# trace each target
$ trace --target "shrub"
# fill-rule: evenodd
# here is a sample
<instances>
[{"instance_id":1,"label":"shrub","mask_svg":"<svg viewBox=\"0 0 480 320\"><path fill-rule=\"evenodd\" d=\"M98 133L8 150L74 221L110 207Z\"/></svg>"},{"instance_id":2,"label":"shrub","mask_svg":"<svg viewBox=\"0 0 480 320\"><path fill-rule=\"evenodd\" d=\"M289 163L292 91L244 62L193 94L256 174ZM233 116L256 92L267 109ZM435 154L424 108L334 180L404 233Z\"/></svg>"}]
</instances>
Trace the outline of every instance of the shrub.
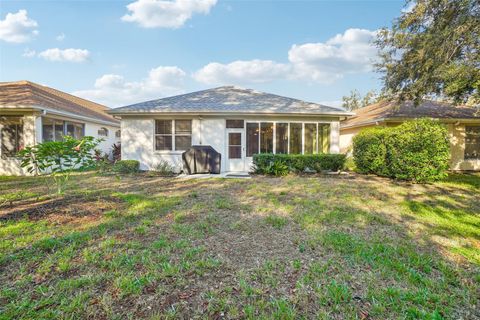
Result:
<instances>
[{"instance_id":1,"label":"shrub","mask_svg":"<svg viewBox=\"0 0 480 320\"><path fill-rule=\"evenodd\" d=\"M170 162L163 160L161 160L155 167L155 172L162 176L171 176L175 175L175 169L176 169Z\"/></svg>"},{"instance_id":2,"label":"shrub","mask_svg":"<svg viewBox=\"0 0 480 320\"><path fill-rule=\"evenodd\" d=\"M64 136L62 141L50 141L27 147L18 153L21 159L21 166L26 169L29 173L42 174L50 173L50 176L57 188L57 193L61 195L64 191L71 174L75 170L83 170L90 168L94 165L94 151L97 146L102 140L87 136L78 141L70 136Z\"/></svg>"},{"instance_id":3,"label":"shrub","mask_svg":"<svg viewBox=\"0 0 480 320\"><path fill-rule=\"evenodd\" d=\"M317 172L325 170L337 171L343 169L346 157L342 154L315 154L309 155L287 154L257 154L253 156L253 162L256 173L273 175L277 175L279 176L288 174L290 172L303 172L311 170L317 171Z\"/></svg>"},{"instance_id":4,"label":"shrub","mask_svg":"<svg viewBox=\"0 0 480 320\"><path fill-rule=\"evenodd\" d=\"M388 128L372 128L363 130L353 138L353 156L356 169L359 173L365 173L363 174L374 173L381 175L387 175L387 170L385 161L387 150L385 140L389 130Z\"/></svg>"},{"instance_id":5,"label":"shrub","mask_svg":"<svg viewBox=\"0 0 480 320\"><path fill-rule=\"evenodd\" d=\"M448 132L445 126L431 119L421 119L414 121L408 121L397 127L392 129L387 140L387 163L390 175L395 178L405 180L412 180L418 182L423 182L436 181L445 178L449 167L450 153L450 148L448 136Z\"/></svg>"},{"instance_id":6,"label":"shrub","mask_svg":"<svg viewBox=\"0 0 480 320\"><path fill-rule=\"evenodd\" d=\"M450 156L450 149L447 130L444 125L430 119L421 119L406 122L396 127L364 130L355 137L353 143L353 154L357 171L361 173L372 173L397 179L419 182L427 182L439 180L446 177Z\"/></svg>"},{"instance_id":7,"label":"shrub","mask_svg":"<svg viewBox=\"0 0 480 320\"><path fill-rule=\"evenodd\" d=\"M139 161L135 160L120 160L115 163L114 167L114 171L121 173L135 173L139 171L139 165L140 167Z\"/></svg>"}]
</instances>

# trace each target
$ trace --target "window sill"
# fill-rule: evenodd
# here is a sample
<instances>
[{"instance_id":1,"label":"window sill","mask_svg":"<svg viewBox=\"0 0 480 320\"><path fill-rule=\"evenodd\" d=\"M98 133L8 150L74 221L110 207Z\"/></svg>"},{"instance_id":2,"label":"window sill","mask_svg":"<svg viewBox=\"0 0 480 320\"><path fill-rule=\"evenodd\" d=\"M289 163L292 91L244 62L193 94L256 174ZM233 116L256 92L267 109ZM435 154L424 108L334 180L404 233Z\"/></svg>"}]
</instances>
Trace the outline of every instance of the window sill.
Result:
<instances>
[{"instance_id":1,"label":"window sill","mask_svg":"<svg viewBox=\"0 0 480 320\"><path fill-rule=\"evenodd\" d=\"M154 154L161 155L180 155L184 152L186 151L170 151L166 150L164 151L154 151Z\"/></svg>"}]
</instances>

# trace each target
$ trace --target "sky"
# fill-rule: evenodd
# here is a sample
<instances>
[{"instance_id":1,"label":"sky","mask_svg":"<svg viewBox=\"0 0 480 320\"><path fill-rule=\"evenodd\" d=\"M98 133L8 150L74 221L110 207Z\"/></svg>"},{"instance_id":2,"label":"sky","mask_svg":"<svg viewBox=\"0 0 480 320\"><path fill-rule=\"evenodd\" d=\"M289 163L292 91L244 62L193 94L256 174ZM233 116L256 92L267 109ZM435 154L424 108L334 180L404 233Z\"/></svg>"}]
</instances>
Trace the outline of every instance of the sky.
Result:
<instances>
[{"instance_id":1,"label":"sky","mask_svg":"<svg viewBox=\"0 0 480 320\"><path fill-rule=\"evenodd\" d=\"M178 94L227 85L233 85L339 107L343 96L356 89L363 94L368 91L381 89L380 75L372 69L378 52L371 42L380 28L388 27L404 8L405 1L255 1L190 0L68 1L23 1L1 0L0 5L0 81L28 80L55 88L112 107L117 107Z\"/></svg>"}]
</instances>

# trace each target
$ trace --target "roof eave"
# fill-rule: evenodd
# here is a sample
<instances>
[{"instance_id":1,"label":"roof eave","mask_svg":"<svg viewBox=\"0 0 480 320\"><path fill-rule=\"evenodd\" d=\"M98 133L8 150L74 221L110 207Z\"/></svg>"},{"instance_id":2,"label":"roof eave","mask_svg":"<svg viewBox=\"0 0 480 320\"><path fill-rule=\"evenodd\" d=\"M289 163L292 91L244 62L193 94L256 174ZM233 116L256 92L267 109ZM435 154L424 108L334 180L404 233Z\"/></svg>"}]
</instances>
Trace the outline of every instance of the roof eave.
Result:
<instances>
[{"instance_id":1,"label":"roof eave","mask_svg":"<svg viewBox=\"0 0 480 320\"><path fill-rule=\"evenodd\" d=\"M436 120L447 123L455 123L459 122L466 123L480 123L480 118L446 118L424 117L388 117L386 118L378 118L366 121L359 122L354 124L340 125L340 129L347 129L367 126L381 122L402 122L415 119L422 118L428 118Z\"/></svg>"},{"instance_id":2,"label":"roof eave","mask_svg":"<svg viewBox=\"0 0 480 320\"><path fill-rule=\"evenodd\" d=\"M290 115L295 116L312 116L310 115L319 116L331 116L346 117L355 115L354 113L348 112L320 112L316 113L310 112L267 112L245 111L234 111L230 112L208 111L161 111L120 111L110 110L106 112L115 116L143 115L184 115L188 114L195 115L223 115L227 116L238 115L253 115L274 116L279 115L286 116Z\"/></svg>"}]
</instances>

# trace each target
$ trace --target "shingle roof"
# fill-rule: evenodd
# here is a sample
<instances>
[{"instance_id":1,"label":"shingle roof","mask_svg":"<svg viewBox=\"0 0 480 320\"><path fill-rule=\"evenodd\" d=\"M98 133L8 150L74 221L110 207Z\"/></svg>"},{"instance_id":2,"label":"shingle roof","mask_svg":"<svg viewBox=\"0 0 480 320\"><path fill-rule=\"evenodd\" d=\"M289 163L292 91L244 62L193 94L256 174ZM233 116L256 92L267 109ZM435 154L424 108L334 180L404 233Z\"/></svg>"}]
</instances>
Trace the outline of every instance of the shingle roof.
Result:
<instances>
[{"instance_id":1,"label":"shingle roof","mask_svg":"<svg viewBox=\"0 0 480 320\"><path fill-rule=\"evenodd\" d=\"M480 120L480 110L475 107L460 105L456 106L446 103L431 101L424 101L423 103L415 107L412 102L404 102L399 104L392 102L381 102L360 109L354 110L355 116L341 122L341 128L361 126L369 123L386 119L402 119L428 117L438 119L476 119Z\"/></svg>"},{"instance_id":2,"label":"shingle roof","mask_svg":"<svg viewBox=\"0 0 480 320\"><path fill-rule=\"evenodd\" d=\"M28 106L39 106L52 109L71 113L77 115L115 123L120 122L107 112L110 108L66 93L55 89L27 81L18 81L16 82L0 82L0 106L13 106L17 105Z\"/></svg>"},{"instance_id":3,"label":"shingle roof","mask_svg":"<svg viewBox=\"0 0 480 320\"><path fill-rule=\"evenodd\" d=\"M123 107L112 109L110 114L151 113L239 113L262 114L333 114L338 115L340 114L349 115L345 110L303 101L296 99L281 96L232 86L226 86L170 97L139 103Z\"/></svg>"}]
</instances>

